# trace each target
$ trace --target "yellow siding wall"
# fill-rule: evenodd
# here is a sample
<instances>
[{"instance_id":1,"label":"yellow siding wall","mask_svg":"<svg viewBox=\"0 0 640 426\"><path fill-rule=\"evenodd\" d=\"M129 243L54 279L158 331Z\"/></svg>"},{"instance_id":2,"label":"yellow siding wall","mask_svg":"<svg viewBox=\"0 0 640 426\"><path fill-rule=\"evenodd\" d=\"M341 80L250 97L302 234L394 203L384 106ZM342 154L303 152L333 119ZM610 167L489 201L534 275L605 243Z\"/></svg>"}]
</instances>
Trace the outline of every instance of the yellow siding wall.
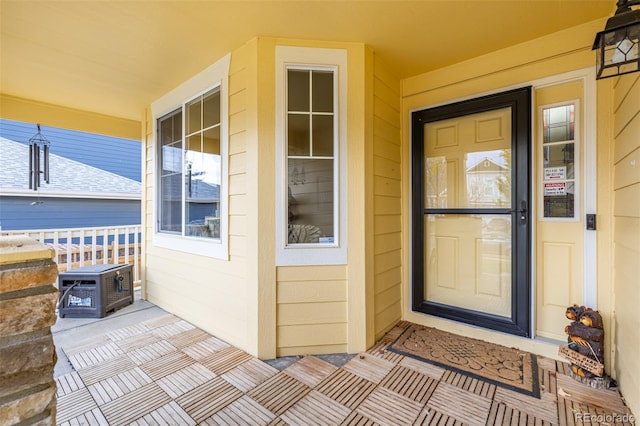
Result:
<instances>
[{"instance_id":1,"label":"yellow siding wall","mask_svg":"<svg viewBox=\"0 0 640 426\"><path fill-rule=\"evenodd\" d=\"M284 356L306 354L347 353L347 266L307 266L305 267L278 267L277 275L277 356Z\"/></svg>"},{"instance_id":2,"label":"yellow siding wall","mask_svg":"<svg viewBox=\"0 0 640 426\"><path fill-rule=\"evenodd\" d=\"M619 78L614 90L614 199L614 234L615 258L614 265L615 329L616 360L615 365L621 391L634 414L640 414L640 359L638 352L640 337L640 312L638 308L640 300L640 77L637 73Z\"/></svg>"},{"instance_id":3,"label":"yellow siding wall","mask_svg":"<svg viewBox=\"0 0 640 426\"><path fill-rule=\"evenodd\" d=\"M248 44L231 55L229 96L229 261L221 260L158 247L153 245L154 179L152 119L148 111L146 117L145 200L145 243L146 247L145 278L145 293L149 301L236 346L256 354L255 342L248 337L253 324L249 324L250 309L256 309L255 296L251 297L248 276L254 268L256 260L247 256L247 213L256 209L252 205L253 200L247 195L246 175L247 171L247 137L248 119L245 111L250 95L246 93L249 79L244 71L252 56L245 51L253 47Z\"/></svg>"},{"instance_id":4,"label":"yellow siding wall","mask_svg":"<svg viewBox=\"0 0 640 426\"><path fill-rule=\"evenodd\" d=\"M400 107L400 80L374 55L373 74L373 176L373 240L374 250L373 254L374 294L375 340L379 339L401 319L402 247L402 213L401 183L402 173L400 131L401 126Z\"/></svg>"}]
</instances>

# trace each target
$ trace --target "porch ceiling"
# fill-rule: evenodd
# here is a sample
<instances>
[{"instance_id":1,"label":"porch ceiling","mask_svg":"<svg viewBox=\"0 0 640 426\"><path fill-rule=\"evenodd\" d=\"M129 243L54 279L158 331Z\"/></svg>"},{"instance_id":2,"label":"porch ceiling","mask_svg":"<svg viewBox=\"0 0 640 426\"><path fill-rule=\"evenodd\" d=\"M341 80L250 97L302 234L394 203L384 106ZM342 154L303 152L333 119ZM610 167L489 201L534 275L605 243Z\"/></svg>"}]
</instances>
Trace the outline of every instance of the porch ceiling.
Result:
<instances>
[{"instance_id":1,"label":"porch ceiling","mask_svg":"<svg viewBox=\"0 0 640 426\"><path fill-rule=\"evenodd\" d=\"M372 47L402 78L416 75L612 14L615 0L522 0L324 1L58 1L1 0L0 4L1 26L0 60L1 74L1 92L5 94L139 121L145 106L230 51L256 36L280 36L290 38L362 42Z\"/></svg>"}]
</instances>

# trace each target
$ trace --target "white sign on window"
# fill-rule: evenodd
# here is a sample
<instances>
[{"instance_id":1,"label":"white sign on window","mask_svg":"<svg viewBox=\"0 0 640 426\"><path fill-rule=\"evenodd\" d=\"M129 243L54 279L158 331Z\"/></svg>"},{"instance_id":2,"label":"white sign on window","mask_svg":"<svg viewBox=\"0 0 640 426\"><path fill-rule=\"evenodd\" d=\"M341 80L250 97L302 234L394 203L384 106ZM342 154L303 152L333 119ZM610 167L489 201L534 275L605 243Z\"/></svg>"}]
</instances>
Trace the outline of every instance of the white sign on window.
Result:
<instances>
[{"instance_id":1,"label":"white sign on window","mask_svg":"<svg viewBox=\"0 0 640 426\"><path fill-rule=\"evenodd\" d=\"M544 168L544 181L562 180L566 180L566 165L561 167L552 167Z\"/></svg>"},{"instance_id":2,"label":"white sign on window","mask_svg":"<svg viewBox=\"0 0 640 426\"><path fill-rule=\"evenodd\" d=\"M545 183L544 186L544 195L547 196L556 196L565 195L566 193L566 183L564 182L560 182L556 183Z\"/></svg>"}]
</instances>

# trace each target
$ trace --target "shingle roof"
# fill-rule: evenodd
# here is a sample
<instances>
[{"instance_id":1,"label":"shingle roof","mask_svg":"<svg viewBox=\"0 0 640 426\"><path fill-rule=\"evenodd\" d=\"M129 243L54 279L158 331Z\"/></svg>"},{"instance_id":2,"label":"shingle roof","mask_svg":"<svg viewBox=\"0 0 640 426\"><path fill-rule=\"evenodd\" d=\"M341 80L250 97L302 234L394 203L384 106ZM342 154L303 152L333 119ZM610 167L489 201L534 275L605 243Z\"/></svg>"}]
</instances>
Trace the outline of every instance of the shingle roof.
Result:
<instances>
[{"instance_id":1,"label":"shingle roof","mask_svg":"<svg viewBox=\"0 0 640 426\"><path fill-rule=\"evenodd\" d=\"M38 190L39 195L52 194L95 197L99 195L107 195L111 198L119 196L126 198L133 196L141 197L141 183L61 156L50 154L50 184L43 183ZM29 189L29 149L27 145L0 137L0 192L5 193L28 195L35 192Z\"/></svg>"}]
</instances>

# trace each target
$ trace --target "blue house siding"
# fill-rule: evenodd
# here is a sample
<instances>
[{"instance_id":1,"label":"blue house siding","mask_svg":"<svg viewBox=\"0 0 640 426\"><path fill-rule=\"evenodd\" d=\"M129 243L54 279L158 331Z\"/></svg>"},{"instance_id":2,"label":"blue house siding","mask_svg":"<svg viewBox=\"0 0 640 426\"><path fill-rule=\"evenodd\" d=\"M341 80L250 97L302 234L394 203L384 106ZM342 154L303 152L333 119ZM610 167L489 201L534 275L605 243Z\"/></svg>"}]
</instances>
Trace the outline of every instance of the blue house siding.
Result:
<instances>
[{"instance_id":1,"label":"blue house siding","mask_svg":"<svg viewBox=\"0 0 640 426\"><path fill-rule=\"evenodd\" d=\"M140 141L106 136L45 126L41 126L41 134L51 142L51 153L113 173L140 182L141 178L141 155L142 145ZM26 145L37 132L37 126L33 123L26 123L3 119L0 119L0 136Z\"/></svg>"},{"instance_id":2,"label":"blue house siding","mask_svg":"<svg viewBox=\"0 0 640 426\"><path fill-rule=\"evenodd\" d=\"M127 200L60 198L54 198L14 196L2 196L0 200L0 226L2 230L21 230L67 228L101 227L138 224L141 222L141 204L139 200Z\"/></svg>"}]
</instances>

